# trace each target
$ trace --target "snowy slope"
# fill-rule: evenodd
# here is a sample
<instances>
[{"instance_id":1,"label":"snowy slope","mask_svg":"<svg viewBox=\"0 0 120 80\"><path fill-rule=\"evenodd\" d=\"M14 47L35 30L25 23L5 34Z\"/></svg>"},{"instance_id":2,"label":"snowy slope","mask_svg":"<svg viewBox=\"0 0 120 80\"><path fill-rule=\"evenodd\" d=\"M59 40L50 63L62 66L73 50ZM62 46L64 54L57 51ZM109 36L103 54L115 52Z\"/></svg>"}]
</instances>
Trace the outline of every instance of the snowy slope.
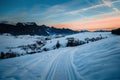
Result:
<instances>
[{"instance_id":1,"label":"snowy slope","mask_svg":"<svg viewBox=\"0 0 120 80\"><path fill-rule=\"evenodd\" d=\"M47 44L42 48L48 48L52 49L56 44L58 40L63 48L64 47L65 47L67 42L67 38L72 37L74 37L76 39L83 40L83 42L85 38L99 37L101 33L102 37L109 37L107 38L114 36L110 34L112 33L108 32L103 32L105 33L101 32L97 32L99 33L93 32L86 32L84 33L80 33L72 35L67 36L60 38L54 39L47 41Z\"/></svg>"},{"instance_id":2,"label":"snowy slope","mask_svg":"<svg viewBox=\"0 0 120 80\"><path fill-rule=\"evenodd\" d=\"M20 46L34 44L37 42L35 41L40 41L42 39L46 37L42 36L36 36L38 35L34 36L27 35L15 36L17 37L13 36L8 35L10 36L3 35L0 35L0 52L8 52L10 49L17 54L26 54L26 52L22 49L17 47ZM46 38L50 38L52 40L47 40L46 44L40 49L49 48L47 49L52 50L56 44L58 40L60 42L61 46L61 48L64 48L65 47L67 42L66 38L71 37L73 37L80 40L83 40L88 37L89 38L96 37L100 36L100 34L104 37L112 37L112 36L109 32L99 33L85 32L87 33L81 33L68 36L67 36L60 38L54 38L58 36L50 36Z\"/></svg>"},{"instance_id":3,"label":"snowy slope","mask_svg":"<svg viewBox=\"0 0 120 80\"><path fill-rule=\"evenodd\" d=\"M9 50L9 47L17 47L23 45L32 44L41 39L43 36L36 36L38 35L34 36L27 35L19 36L15 36L17 37L13 36L9 35L10 36L4 35L0 35L0 52L3 52L1 51L6 52ZM19 49L19 51L20 51L20 50Z\"/></svg>"},{"instance_id":4,"label":"snowy slope","mask_svg":"<svg viewBox=\"0 0 120 80\"><path fill-rule=\"evenodd\" d=\"M120 37L109 34L106 35L110 37L109 38L94 42L79 46L75 47L60 48L60 49L53 50L32 55L28 55L20 57L2 60L0 62L0 80L119 80L120 78L120 55ZM85 36L80 34L78 35L82 35L78 37L80 37Z\"/></svg>"}]
</instances>

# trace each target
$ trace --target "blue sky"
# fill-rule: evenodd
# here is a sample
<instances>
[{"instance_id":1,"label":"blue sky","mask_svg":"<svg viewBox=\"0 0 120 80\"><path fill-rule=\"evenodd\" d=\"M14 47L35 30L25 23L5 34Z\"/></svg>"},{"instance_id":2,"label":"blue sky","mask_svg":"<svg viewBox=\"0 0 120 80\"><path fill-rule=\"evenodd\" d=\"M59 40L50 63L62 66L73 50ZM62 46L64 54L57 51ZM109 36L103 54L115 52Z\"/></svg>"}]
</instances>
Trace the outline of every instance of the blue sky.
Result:
<instances>
[{"instance_id":1,"label":"blue sky","mask_svg":"<svg viewBox=\"0 0 120 80\"><path fill-rule=\"evenodd\" d=\"M45 24L50 25L61 24L73 21L82 20L86 20L92 18L96 18L110 16L120 16L120 0L0 0L0 21L4 21L21 22L37 22L37 24Z\"/></svg>"}]
</instances>

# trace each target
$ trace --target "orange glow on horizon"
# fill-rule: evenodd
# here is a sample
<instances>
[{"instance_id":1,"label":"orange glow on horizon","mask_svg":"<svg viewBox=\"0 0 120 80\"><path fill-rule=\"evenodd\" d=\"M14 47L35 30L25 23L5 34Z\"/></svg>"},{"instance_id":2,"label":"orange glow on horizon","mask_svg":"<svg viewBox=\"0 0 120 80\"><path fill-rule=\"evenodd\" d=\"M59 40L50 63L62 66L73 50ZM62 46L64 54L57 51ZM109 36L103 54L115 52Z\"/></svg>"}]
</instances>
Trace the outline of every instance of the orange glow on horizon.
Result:
<instances>
[{"instance_id":1,"label":"orange glow on horizon","mask_svg":"<svg viewBox=\"0 0 120 80\"><path fill-rule=\"evenodd\" d=\"M55 25L55 27L60 28L69 28L75 30L88 30L92 31L101 29L108 30L115 29L116 28L120 28L120 16L116 17L109 17L97 19L91 19L87 21L83 20L72 22L67 23L63 24L59 24Z\"/></svg>"}]
</instances>

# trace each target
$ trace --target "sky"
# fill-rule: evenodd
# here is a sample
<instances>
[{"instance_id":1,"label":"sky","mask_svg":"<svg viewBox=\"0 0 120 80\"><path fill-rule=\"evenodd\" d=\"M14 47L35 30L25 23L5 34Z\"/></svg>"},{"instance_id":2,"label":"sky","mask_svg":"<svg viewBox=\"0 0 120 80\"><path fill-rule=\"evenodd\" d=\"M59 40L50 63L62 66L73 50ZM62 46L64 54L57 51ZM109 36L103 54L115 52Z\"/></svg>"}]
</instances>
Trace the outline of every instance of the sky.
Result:
<instances>
[{"instance_id":1,"label":"sky","mask_svg":"<svg viewBox=\"0 0 120 80\"><path fill-rule=\"evenodd\" d=\"M35 22L39 25L45 24L46 25L50 26L54 26L58 28L69 28L75 30L93 30L104 29L108 30L116 28L120 28L120 0L0 0L0 21L4 21L19 22Z\"/></svg>"}]
</instances>

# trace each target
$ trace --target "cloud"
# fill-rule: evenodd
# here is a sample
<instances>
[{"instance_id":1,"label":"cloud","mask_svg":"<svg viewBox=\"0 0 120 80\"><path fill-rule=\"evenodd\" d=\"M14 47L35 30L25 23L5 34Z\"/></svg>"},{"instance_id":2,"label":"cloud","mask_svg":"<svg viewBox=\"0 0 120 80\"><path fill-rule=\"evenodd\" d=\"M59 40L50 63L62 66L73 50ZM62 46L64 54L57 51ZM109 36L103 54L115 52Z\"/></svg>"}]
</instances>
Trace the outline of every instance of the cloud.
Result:
<instances>
[{"instance_id":1,"label":"cloud","mask_svg":"<svg viewBox=\"0 0 120 80\"><path fill-rule=\"evenodd\" d=\"M111 2L107 0L102 0L104 4L105 5L109 7L113 6L112 5L112 2Z\"/></svg>"},{"instance_id":2,"label":"cloud","mask_svg":"<svg viewBox=\"0 0 120 80\"><path fill-rule=\"evenodd\" d=\"M120 13L119 9L115 8L111 8L117 13Z\"/></svg>"},{"instance_id":3,"label":"cloud","mask_svg":"<svg viewBox=\"0 0 120 80\"><path fill-rule=\"evenodd\" d=\"M82 12L83 12L94 9L105 6L112 7L112 9L117 12L118 12L120 11L116 8L111 6L113 6L114 3L120 2L120 1L115 1L111 2L107 0L102 0L103 3L96 5L94 5L90 7L80 9L71 11L70 12L66 12L66 14L74 15L79 14ZM96 11L95 10L95 12L96 12ZM99 12L100 12L100 11L99 10Z\"/></svg>"},{"instance_id":4,"label":"cloud","mask_svg":"<svg viewBox=\"0 0 120 80\"><path fill-rule=\"evenodd\" d=\"M53 5L52 6L48 6L46 10L45 11L40 13L39 15L39 12L37 16L40 15L42 21L47 23L49 25L50 23L50 25L54 24L52 25L59 23L57 22L61 23L73 21L81 19L82 20L89 20L89 18L94 18L99 17L97 18L103 17L101 18L112 16L116 16L115 12L116 13L119 13L119 9L118 9L115 7L114 6L115 3L120 2L120 0L116 0L112 1L108 0L99 0L102 1L98 3L97 1L97 4L92 3L88 0L84 0L87 2L86 5L89 4L91 5L87 6L82 7L84 8L79 7L81 8L72 9L75 5L75 8L77 3L78 5L79 1L80 0L73 0L66 3ZM107 10L108 9L112 12L107 13L103 10L104 11L100 10L102 7L102 10L105 6ZM87 12L87 11L91 13L91 14L85 12ZM93 14L94 13L96 14Z\"/></svg>"},{"instance_id":5,"label":"cloud","mask_svg":"<svg viewBox=\"0 0 120 80\"><path fill-rule=\"evenodd\" d=\"M112 5L115 3L118 2L120 2L120 1L116 1L112 2L108 0L102 0L104 4L105 5L113 9L114 12L119 13L120 12L119 9L118 9Z\"/></svg>"},{"instance_id":6,"label":"cloud","mask_svg":"<svg viewBox=\"0 0 120 80\"><path fill-rule=\"evenodd\" d=\"M102 3L100 3L96 5L92 3L88 0L84 0L88 3L86 4L91 4L89 6L91 7L80 8L76 10L72 9L69 8L74 7L74 5L79 3L79 0L73 0L62 4L55 4L57 5L48 6L48 8L43 12L37 13L33 13L36 15L40 17L41 15L42 20L49 20L47 19L53 20L57 18L58 18L58 21L61 17L59 16L67 17L67 15L69 19L71 15L72 16L76 16L79 15L78 19L79 18L87 18L91 16L84 15L87 13L84 14L83 12L88 12L86 11L95 10L93 11L100 14L104 14L106 12L102 11L96 10L93 9L95 9L107 6L109 7L113 6L111 5L118 2L120 2L120 1L115 0L117 1L111 1L113 2L106 0L102 0ZM118 12L120 11L116 8L114 7L110 8L112 9L116 12ZM82 3L81 1L80 3ZM93 6L90 6L91 5Z\"/></svg>"},{"instance_id":7,"label":"cloud","mask_svg":"<svg viewBox=\"0 0 120 80\"><path fill-rule=\"evenodd\" d=\"M55 5L47 9L46 13L53 13L58 12L62 12L66 11L66 10L65 6L57 5Z\"/></svg>"},{"instance_id":8,"label":"cloud","mask_svg":"<svg viewBox=\"0 0 120 80\"><path fill-rule=\"evenodd\" d=\"M97 5L89 7L76 10L68 12L65 14L70 14L75 15L81 13L79 12L83 12L93 9L105 6L104 4L101 4Z\"/></svg>"},{"instance_id":9,"label":"cloud","mask_svg":"<svg viewBox=\"0 0 120 80\"><path fill-rule=\"evenodd\" d=\"M39 17L41 18L39 19L43 22L48 24L46 25L51 25L49 26L54 25L60 23L61 23L61 26L63 22L64 23L73 21L82 20L86 20L86 21L92 18L102 18L119 15L120 14L116 14L120 11L115 7L113 6L115 3L120 2L120 0L117 1L117 0L112 1L104 0L106 2L103 2L103 0L100 0L101 2L98 3L97 1L97 4L92 4L94 3L89 2L89 0L84 0L87 1L88 4L90 4L89 6L85 6L84 8L79 7L81 8L72 9L70 8L74 7L75 4L79 4L78 3L79 0L74 0L76 1L71 1L66 3L53 5L52 6L48 6L46 10L43 12L41 12ZM107 14L104 10L100 10L101 8L104 9L105 6L105 8L110 10L108 14L108 11ZM73 24L68 27L72 28L74 27L69 27L73 25L74 26ZM39 15L39 14L38 13L37 17ZM40 21L38 22L42 23ZM89 12L91 13L88 13ZM76 29L76 26L75 27Z\"/></svg>"}]
</instances>

